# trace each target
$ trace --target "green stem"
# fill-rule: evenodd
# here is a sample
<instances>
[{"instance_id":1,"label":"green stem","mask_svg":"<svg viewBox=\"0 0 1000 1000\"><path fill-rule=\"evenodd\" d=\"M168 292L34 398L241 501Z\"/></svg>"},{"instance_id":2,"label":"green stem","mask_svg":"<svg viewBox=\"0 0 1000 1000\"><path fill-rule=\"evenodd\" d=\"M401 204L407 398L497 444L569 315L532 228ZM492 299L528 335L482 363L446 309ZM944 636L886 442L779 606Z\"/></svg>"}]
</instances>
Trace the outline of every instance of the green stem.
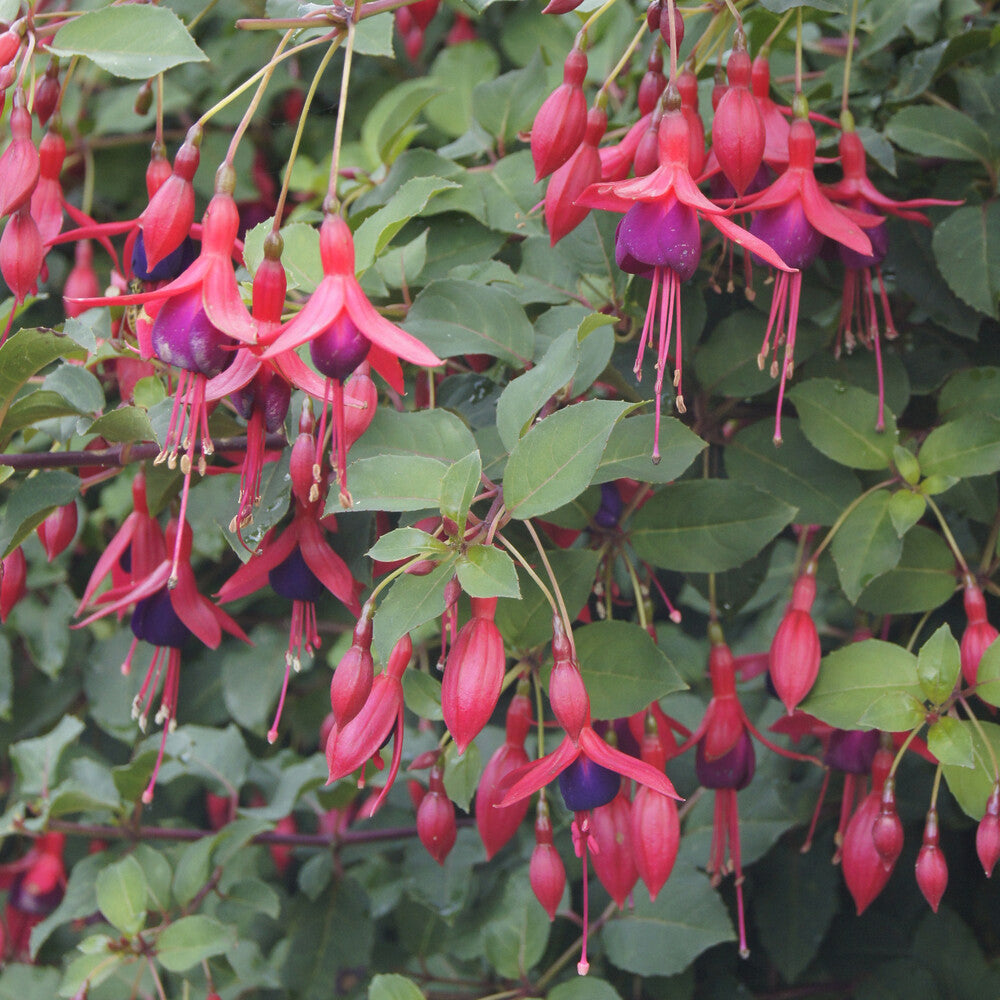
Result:
<instances>
[{"instance_id":1,"label":"green stem","mask_svg":"<svg viewBox=\"0 0 1000 1000\"><path fill-rule=\"evenodd\" d=\"M849 516L865 499L879 490L892 484L896 480L888 479L878 483L862 493L849 504L837 519L812 555L811 560L816 563L822 553L830 543L837 532Z\"/></svg>"},{"instance_id":2,"label":"green stem","mask_svg":"<svg viewBox=\"0 0 1000 1000\"><path fill-rule=\"evenodd\" d=\"M569 643L575 654L575 647L572 635L572 623L556 577L548 559L544 548L530 520L525 520L524 524L535 545L550 581L558 604L558 610L561 615Z\"/></svg>"},{"instance_id":3,"label":"green stem","mask_svg":"<svg viewBox=\"0 0 1000 1000\"><path fill-rule=\"evenodd\" d=\"M353 55L355 34L355 18L351 18L346 25L346 42L334 138L333 148L327 194L327 204L323 207L332 209L337 203L337 180L342 143L343 129L346 116L347 99ZM359 8L356 4L355 11L356 16Z\"/></svg>"},{"instance_id":4,"label":"green stem","mask_svg":"<svg viewBox=\"0 0 1000 1000\"><path fill-rule=\"evenodd\" d=\"M577 34L574 43L574 47L581 48L585 43L587 33L593 24L595 24L599 18L616 4L617 0L606 0L584 23Z\"/></svg>"},{"instance_id":5,"label":"green stem","mask_svg":"<svg viewBox=\"0 0 1000 1000\"><path fill-rule=\"evenodd\" d=\"M933 611L938 609L933 609L926 612L921 618L914 629L908 642L905 648L908 652L912 652L913 647L917 638Z\"/></svg>"},{"instance_id":6,"label":"green stem","mask_svg":"<svg viewBox=\"0 0 1000 1000\"><path fill-rule=\"evenodd\" d=\"M982 727L981 723L977 716L972 711L968 703L964 697L960 697L958 700L976 730L986 749L993 767L994 777L994 781L1000 781L1000 767L993 746Z\"/></svg>"},{"instance_id":7,"label":"green stem","mask_svg":"<svg viewBox=\"0 0 1000 1000\"><path fill-rule=\"evenodd\" d=\"M939 508L935 502L929 495L924 498L937 519L946 541L965 575L969 573L969 569L965 559L958 546L956 541L945 520Z\"/></svg>"},{"instance_id":8,"label":"green stem","mask_svg":"<svg viewBox=\"0 0 1000 1000\"><path fill-rule=\"evenodd\" d=\"M495 540L500 542L510 552L541 591L555 614L560 614L560 609L549 590L536 572L528 563L522 554L518 551L516 547L500 534L495 534Z\"/></svg>"},{"instance_id":9,"label":"green stem","mask_svg":"<svg viewBox=\"0 0 1000 1000\"><path fill-rule=\"evenodd\" d=\"M923 721L908 733L908 734L899 748L893 761L889 771L888 778L893 778L900 763L906 751L923 726Z\"/></svg>"},{"instance_id":10,"label":"green stem","mask_svg":"<svg viewBox=\"0 0 1000 1000\"><path fill-rule=\"evenodd\" d=\"M844 67L843 88L841 107L843 112L848 110L851 73L852 71L853 52L857 26L858 0L853 0L849 23L846 54Z\"/></svg>"},{"instance_id":11,"label":"green stem","mask_svg":"<svg viewBox=\"0 0 1000 1000\"><path fill-rule=\"evenodd\" d=\"M605 97L608 88L625 68L647 31L646 24L644 20L641 27L632 39L617 63L601 86L595 99L594 106L597 107Z\"/></svg>"},{"instance_id":12,"label":"green stem","mask_svg":"<svg viewBox=\"0 0 1000 1000\"><path fill-rule=\"evenodd\" d=\"M795 60L795 91L797 96L802 93L803 46L802 15L801 6L796 11L797 26L796 35Z\"/></svg>"}]
</instances>

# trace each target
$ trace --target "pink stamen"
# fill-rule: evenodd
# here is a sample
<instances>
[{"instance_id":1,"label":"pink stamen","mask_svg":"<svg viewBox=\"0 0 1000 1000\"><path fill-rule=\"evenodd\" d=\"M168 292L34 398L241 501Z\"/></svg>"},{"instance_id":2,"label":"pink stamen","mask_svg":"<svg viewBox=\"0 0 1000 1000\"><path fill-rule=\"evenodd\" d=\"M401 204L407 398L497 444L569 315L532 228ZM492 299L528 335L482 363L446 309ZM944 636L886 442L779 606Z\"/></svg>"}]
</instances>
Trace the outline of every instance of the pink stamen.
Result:
<instances>
[{"instance_id":1,"label":"pink stamen","mask_svg":"<svg viewBox=\"0 0 1000 1000\"><path fill-rule=\"evenodd\" d=\"M774 439L776 444L781 444L781 419L786 382L792 373L794 362L794 351L800 298L801 288L801 272L796 272L790 279L790 298L788 312L788 329L777 402Z\"/></svg>"},{"instance_id":2,"label":"pink stamen","mask_svg":"<svg viewBox=\"0 0 1000 1000\"><path fill-rule=\"evenodd\" d=\"M805 840L800 849L800 853L807 853L811 848L820 813L823 805L828 788L830 779L830 770L827 768L824 772L824 777Z\"/></svg>"},{"instance_id":3,"label":"pink stamen","mask_svg":"<svg viewBox=\"0 0 1000 1000\"><path fill-rule=\"evenodd\" d=\"M587 812L576 812L571 828L575 853L582 861L583 890L582 917L583 921L581 957L577 967L578 974L582 976L587 975L590 967L587 957L587 947L589 932L589 902L588 879L589 861L588 848L596 848L596 844L592 844L592 837L590 831L590 818Z\"/></svg>"}]
</instances>

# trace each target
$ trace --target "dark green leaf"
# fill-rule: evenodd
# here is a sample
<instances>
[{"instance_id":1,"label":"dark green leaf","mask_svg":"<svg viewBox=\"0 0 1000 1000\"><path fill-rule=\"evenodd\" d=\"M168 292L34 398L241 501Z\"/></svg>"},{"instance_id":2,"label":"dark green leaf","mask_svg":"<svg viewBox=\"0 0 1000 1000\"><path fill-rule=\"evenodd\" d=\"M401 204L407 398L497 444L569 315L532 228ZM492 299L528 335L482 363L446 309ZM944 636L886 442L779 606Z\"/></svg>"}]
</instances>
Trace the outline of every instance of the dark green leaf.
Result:
<instances>
[{"instance_id":1,"label":"dark green leaf","mask_svg":"<svg viewBox=\"0 0 1000 1000\"><path fill-rule=\"evenodd\" d=\"M941 475L962 478L990 474L1000 470L1000 418L986 413L981 413L975 416L970 415L944 424L931 431L920 450L919 458L922 472L926 475Z\"/></svg>"},{"instance_id":2,"label":"dark green leaf","mask_svg":"<svg viewBox=\"0 0 1000 1000\"><path fill-rule=\"evenodd\" d=\"M397 455L412 455L434 459L447 465L462 459L476 449L475 441L470 431L460 418L445 410L440 409L411 412L399 412L389 407L379 407L367 431L351 449L350 458L354 460L382 457L385 463L391 464Z\"/></svg>"},{"instance_id":3,"label":"dark green leaf","mask_svg":"<svg viewBox=\"0 0 1000 1000\"><path fill-rule=\"evenodd\" d=\"M576 498L592 479L613 427L628 407L625 403L600 400L588 400L556 412L536 425L518 442L508 461L504 476L504 498L508 510L514 518L523 519L548 513Z\"/></svg>"},{"instance_id":4,"label":"dark green leaf","mask_svg":"<svg viewBox=\"0 0 1000 1000\"><path fill-rule=\"evenodd\" d=\"M524 970L529 970L542 958L548 941L550 922L547 915L537 903L525 878L512 877L507 880L502 897L496 906L496 911L486 927L483 937L483 950L486 958L499 974L510 979L519 978Z\"/></svg>"},{"instance_id":5,"label":"dark green leaf","mask_svg":"<svg viewBox=\"0 0 1000 1000\"><path fill-rule=\"evenodd\" d=\"M122 406L101 416L88 427L86 433L101 436L111 444L154 440L154 432L145 411L135 406Z\"/></svg>"},{"instance_id":6,"label":"dark green leaf","mask_svg":"<svg viewBox=\"0 0 1000 1000\"><path fill-rule=\"evenodd\" d=\"M964 302L981 312L991 316L996 316L998 297L1000 293L1000 241L997 237L997 227L1000 223L1000 203L990 202L984 204L958 208L935 228L933 240L933 250L936 261L951 290Z\"/></svg>"},{"instance_id":7,"label":"dark green leaf","mask_svg":"<svg viewBox=\"0 0 1000 1000\"><path fill-rule=\"evenodd\" d=\"M958 371L952 374L942 388L938 400L938 411L942 419L957 421L965 417L979 418L986 415L1000 418L1000 367L983 366Z\"/></svg>"},{"instance_id":8,"label":"dark green leaf","mask_svg":"<svg viewBox=\"0 0 1000 1000\"><path fill-rule=\"evenodd\" d=\"M887 409L885 413L885 431L875 430L879 404L876 396L863 390L827 379L813 379L792 388L788 394L798 412L802 431L811 444L834 461L853 468L873 470L883 469L890 465L897 437L895 416Z\"/></svg>"},{"instance_id":9,"label":"dark green leaf","mask_svg":"<svg viewBox=\"0 0 1000 1000\"><path fill-rule=\"evenodd\" d=\"M731 478L748 482L798 509L795 523L831 525L860 493L860 485L855 474L813 448L802 433L797 420L786 417L782 423L783 440L779 447L774 444L771 425L767 420L753 424L734 435L725 454L726 470Z\"/></svg>"},{"instance_id":10,"label":"dark green leaf","mask_svg":"<svg viewBox=\"0 0 1000 1000\"><path fill-rule=\"evenodd\" d=\"M529 128L533 119L545 96L545 74L541 59L537 54L527 67L506 73L496 79L476 85L472 92L472 114L478 124L503 145L513 141L519 132Z\"/></svg>"},{"instance_id":11,"label":"dark green leaf","mask_svg":"<svg viewBox=\"0 0 1000 1000\"><path fill-rule=\"evenodd\" d=\"M19 390L28 380L54 361L62 357L79 359L85 356L85 352L71 339L47 328L21 329L11 336L0 348L0 413L4 413Z\"/></svg>"},{"instance_id":12,"label":"dark green leaf","mask_svg":"<svg viewBox=\"0 0 1000 1000\"><path fill-rule=\"evenodd\" d=\"M964 161L988 161L990 154L989 136L970 117L955 109L932 105L919 105L905 108L895 114L886 125L885 134L898 146L921 156L929 156Z\"/></svg>"},{"instance_id":13,"label":"dark green leaf","mask_svg":"<svg viewBox=\"0 0 1000 1000\"><path fill-rule=\"evenodd\" d=\"M809 8L843 14L847 13L847 0L761 0L761 6L775 14L782 14L789 10L797 8Z\"/></svg>"},{"instance_id":14,"label":"dark green leaf","mask_svg":"<svg viewBox=\"0 0 1000 1000\"><path fill-rule=\"evenodd\" d=\"M850 601L856 601L862 590L874 579L896 566L902 553L902 540L897 532L890 514L891 495L888 490L879 490L867 497L851 512L834 537L831 550L838 572L842 588Z\"/></svg>"},{"instance_id":15,"label":"dark green leaf","mask_svg":"<svg viewBox=\"0 0 1000 1000\"><path fill-rule=\"evenodd\" d=\"M180 19L170 9L145 5L129 5L122 8L107 8L88 12L68 21L57 33L48 49L54 54L64 56L83 56L90 59L103 69L116 76L138 80L147 79L183 63L207 61L207 57L190 36Z\"/></svg>"},{"instance_id":16,"label":"dark green leaf","mask_svg":"<svg viewBox=\"0 0 1000 1000\"><path fill-rule=\"evenodd\" d=\"M57 782L58 768L63 754L77 740L84 729L83 723L74 716L65 715L47 735L17 742L11 747L10 754L19 784L19 790L22 795L40 795Z\"/></svg>"},{"instance_id":17,"label":"dark green leaf","mask_svg":"<svg viewBox=\"0 0 1000 1000\"><path fill-rule=\"evenodd\" d=\"M693 572L717 572L736 567L754 556L792 520L795 509L753 487L731 480L704 480L677 483L664 489L638 511L633 519L632 542L639 556L662 568Z\"/></svg>"},{"instance_id":18,"label":"dark green leaf","mask_svg":"<svg viewBox=\"0 0 1000 1000\"><path fill-rule=\"evenodd\" d=\"M946 544L937 533L918 524L908 532L903 541L903 549L897 566L872 582L860 595L858 603L863 610L878 614L912 613L932 610L948 600L955 588L954 558Z\"/></svg>"},{"instance_id":19,"label":"dark green leaf","mask_svg":"<svg viewBox=\"0 0 1000 1000\"><path fill-rule=\"evenodd\" d=\"M430 574L423 576L404 575L394 583L379 608L374 620L374 647L380 661L384 664L396 642L405 634L420 625L441 614L444 609L444 589L456 570L451 561L438 565Z\"/></svg>"},{"instance_id":20,"label":"dark green leaf","mask_svg":"<svg viewBox=\"0 0 1000 1000\"><path fill-rule=\"evenodd\" d=\"M62 470L43 470L35 476L24 481L9 495L0 527L0 549L5 557L25 539L56 507L64 506L78 497L80 484L76 477Z\"/></svg>"},{"instance_id":21,"label":"dark green leaf","mask_svg":"<svg viewBox=\"0 0 1000 1000\"><path fill-rule=\"evenodd\" d=\"M872 639L851 644L824 657L817 681L801 708L825 722L842 729L876 728L892 731L907 730L920 723L924 717L923 694L918 678L916 657L898 645Z\"/></svg>"},{"instance_id":22,"label":"dark green leaf","mask_svg":"<svg viewBox=\"0 0 1000 1000\"><path fill-rule=\"evenodd\" d=\"M653 701L686 687L670 661L644 629L637 624L613 620L586 625L573 634L581 669L591 700L592 713L596 718L612 719L631 715L644 709Z\"/></svg>"},{"instance_id":23,"label":"dark green leaf","mask_svg":"<svg viewBox=\"0 0 1000 1000\"><path fill-rule=\"evenodd\" d=\"M483 286L475 282L452 279L445 279L428 284L416 298L407 315L404 327L442 358L465 353L485 353L521 367L530 361L533 354L534 333L523 308L509 292L495 286Z\"/></svg>"},{"instance_id":24,"label":"dark green leaf","mask_svg":"<svg viewBox=\"0 0 1000 1000\"><path fill-rule=\"evenodd\" d=\"M355 460L349 464L347 474L347 485L353 499L352 509L360 511L371 510L398 511L422 510L439 507L441 486L447 467L438 460L414 455L397 455ZM332 490L327 501L327 512L336 513L341 508L338 498Z\"/></svg>"},{"instance_id":25,"label":"dark green leaf","mask_svg":"<svg viewBox=\"0 0 1000 1000\"><path fill-rule=\"evenodd\" d=\"M620 994L607 981L590 976L574 978L560 984L549 991L548 996L549 1000L621 1000Z\"/></svg>"},{"instance_id":26,"label":"dark green leaf","mask_svg":"<svg viewBox=\"0 0 1000 1000\"><path fill-rule=\"evenodd\" d=\"M705 443L676 418L662 417L660 433L660 463L653 464L651 456L655 419L654 414L631 416L618 422L614 427L592 482L598 484L622 478L634 478L642 482L659 483L671 482L682 474L705 447Z\"/></svg>"},{"instance_id":27,"label":"dark green leaf","mask_svg":"<svg viewBox=\"0 0 1000 1000\"><path fill-rule=\"evenodd\" d=\"M441 83L445 93L430 102L425 109L425 117L433 124L451 137L462 136L472 124L472 92L476 85L494 79L499 70L499 60L493 48L485 42L474 41L468 44L444 47L435 58L430 70L431 77Z\"/></svg>"}]
</instances>

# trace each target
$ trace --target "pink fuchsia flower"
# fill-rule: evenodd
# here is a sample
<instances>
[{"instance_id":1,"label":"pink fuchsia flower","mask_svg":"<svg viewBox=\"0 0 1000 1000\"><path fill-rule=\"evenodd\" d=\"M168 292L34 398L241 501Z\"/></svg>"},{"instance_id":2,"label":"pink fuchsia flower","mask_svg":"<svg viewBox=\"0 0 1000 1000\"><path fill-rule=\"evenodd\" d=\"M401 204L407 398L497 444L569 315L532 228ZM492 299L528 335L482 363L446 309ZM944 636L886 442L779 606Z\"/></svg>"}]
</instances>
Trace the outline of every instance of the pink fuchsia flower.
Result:
<instances>
[{"instance_id":1,"label":"pink fuchsia flower","mask_svg":"<svg viewBox=\"0 0 1000 1000\"><path fill-rule=\"evenodd\" d=\"M324 276L303 309L262 353L262 359L272 358L309 343L313 363L327 380L321 428L326 426L326 406L332 404L337 468L342 506L349 507L352 502L346 484L346 443L344 382L366 360L398 393L403 391L401 361L431 367L441 363L435 354L418 340L381 316L367 298L356 278L353 236L345 220L331 211L325 217L320 229L320 252Z\"/></svg>"},{"instance_id":2,"label":"pink fuchsia flower","mask_svg":"<svg viewBox=\"0 0 1000 1000\"><path fill-rule=\"evenodd\" d=\"M659 461L659 432L663 382L675 328L676 336L674 383L678 411L686 411L682 388L682 348L680 314L680 285L694 274L701 257L700 219L705 219L726 237L784 272L790 270L780 256L766 243L726 218L722 211L698 190L690 171L691 130L675 91L658 133L660 165L648 175L627 180L591 185L577 201L591 208L625 212L616 237L616 259L623 270L652 276L652 288L634 369L637 379L641 379L641 367L646 344L653 344L655 327L658 323L656 395L656 427L654 433L653 462Z\"/></svg>"},{"instance_id":3,"label":"pink fuchsia flower","mask_svg":"<svg viewBox=\"0 0 1000 1000\"><path fill-rule=\"evenodd\" d=\"M284 529L272 528L265 536L256 552L220 589L216 597L224 603L249 595L269 584L274 591L293 602L289 643L285 658L285 671L275 719L267 735L269 742L275 743L291 672L300 670L302 648L311 655L320 644L316 620L315 602L328 590L355 615L361 614L357 595L358 585L341 557L329 547L320 521L322 497L304 505L296 495L293 499L295 510L292 522Z\"/></svg>"},{"instance_id":4,"label":"pink fuchsia flower","mask_svg":"<svg viewBox=\"0 0 1000 1000\"><path fill-rule=\"evenodd\" d=\"M790 715L810 691L818 675L821 657L820 641L811 610L816 591L815 564L811 562L795 582L791 601L774 636L769 653L769 671L776 692Z\"/></svg>"},{"instance_id":5,"label":"pink fuchsia flower","mask_svg":"<svg viewBox=\"0 0 1000 1000\"><path fill-rule=\"evenodd\" d=\"M146 729L153 698L162 678L160 705L155 721L163 725L163 735L151 778L142 796L144 803L151 802L168 735L176 726L182 648L192 635L211 649L218 648L224 631L248 643L249 638L232 618L199 593L190 560L193 533L187 524L175 518L167 527L165 546L179 554L177 562L165 558L142 580L135 580L102 595L102 606L74 627L80 628L108 615L132 606L131 626L134 638L122 667L123 674L128 674L139 641L144 640L157 648L132 709L142 731ZM178 534L181 542L175 547L173 542Z\"/></svg>"},{"instance_id":6,"label":"pink fuchsia flower","mask_svg":"<svg viewBox=\"0 0 1000 1000\"><path fill-rule=\"evenodd\" d=\"M801 272L816 259L825 237L858 254L871 255L873 246L862 228L875 228L883 218L836 205L823 193L813 173L816 148L815 131L806 117L797 117L789 128L788 167L770 186L742 201L741 209L756 213L750 231L774 248L785 262L798 270L792 273L779 273L776 277L768 323L757 364L764 368L772 332L774 336L773 376L778 374L777 351L781 343L785 344L776 412L774 441L781 442L781 416L785 387L794 370L794 354L801 289Z\"/></svg>"}]
</instances>

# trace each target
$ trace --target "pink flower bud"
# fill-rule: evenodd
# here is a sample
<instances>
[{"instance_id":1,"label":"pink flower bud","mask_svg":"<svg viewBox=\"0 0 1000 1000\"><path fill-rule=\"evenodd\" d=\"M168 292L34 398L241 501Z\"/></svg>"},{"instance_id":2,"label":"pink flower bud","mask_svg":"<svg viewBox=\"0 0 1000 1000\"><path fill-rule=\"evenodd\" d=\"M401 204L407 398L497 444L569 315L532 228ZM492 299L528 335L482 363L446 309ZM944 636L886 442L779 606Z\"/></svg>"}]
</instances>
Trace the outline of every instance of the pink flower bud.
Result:
<instances>
[{"instance_id":1,"label":"pink flower bud","mask_svg":"<svg viewBox=\"0 0 1000 1000\"><path fill-rule=\"evenodd\" d=\"M882 790L879 812L872 825L871 835L874 846L886 869L891 872L902 850L904 837L902 824L897 812L894 794L894 779L888 776Z\"/></svg>"},{"instance_id":2,"label":"pink flower bud","mask_svg":"<svg viewBox=\"0 0 1000 1000\"><path fill-rule=\"evenodd\" d=\"M55 110L57 105L61 89L59 81L58 61L54 60L48 64L45 75L36 88L34 100L34 110L40 125L45 126Z\"/></svg>"},{"instance_id":3,"label":"pink flower bud","mask_svg":"<svg viewBox=\"0 0 1000 1000\"><path fill-rule=\"evenodd\" d=\"M545 14L552 14L557 15L571 12L581 5L582 0L551 0L541 12Z\"/></svg>"},{"instance_id":4,"label":"pink flower bud","mask_svg":"<svg viewBox=\"0 0 1000 1000\"><path fill-rule=\"evenodd\" d=\"M100 288L93 264L93 251L89 240L82 240L76 244L74 256L74 265L67 276L63 291L64 311L68 317L75 317L81 314L86 308L72 300L97 297L100 293Z\"/></svg>"},{"instance_id":5,"label":"pink flower bud","mask_svg":"<svg viewBox=\"0 0 1000 1000\"><path fill-rule=\"evenodd\" d=\"M686 67L678 76L677 87L681 100L681 109L689 128L689 142L688 161L689 171L692 177L697 178L704 169L706 157L704 124L698 111L698 79L690 68Z\"/></svg>"},{"instance_id":6,"label":"pink flower bud","mask_svg":"<svg viewBox=\"0 0 1000 1000\"><path fill-rule=\"evenodd\" d=\"M769 668L775 690L790 714L811 689L818 674L821 656L820 643L817 630L810 613L816 590L815 576L808 570L796 580L791 603L776 633L770 649Z\"/></svg>"},{"instance_id":7,"label":"pink flower bud","mask_svg":"<svg viewBox=\"0 0 1000 1000\"><path fill-rule=\"evenodd\" d=\"M587 122L587 105L582 86L587 70L587 56L582 50L575 48L569 52L564 63L564 82L552 92L542 105L535 118L531 133L531 150L536 172L536 183L565 163L583 140Z\"/></svg>"},{"instance_id":8,"label":"pink flower bud","mask_svg":"<svg viewBox=\"0 0 1000 1000\"><path fill-rule=\"evenodd\" d=\"M991 877L993 869L1000 858L1000 783L995 784L988 801L986 811L977 829L976 842L977 853L987 877Z\"/></svg>"},{"instance_id":9,"label":"pink flower bud","mask_svg":"<svg viewBox=\"0 0 1000 1000\"><path fill-rule=\"evenodd\" d=\"M504 676L505 656L502 637L493 619L497 603L496 598L482 599L472 598L473 617L460 630L447 657L441 688L441 702L444 721L455 741L459 753L463 753L489 720L499 697Z\"/></svg>"},{"instance_id":10,"label":"pink flower bud","mask_svg":"<svg viewBox=\"0 0 1000 1000\"><path fill-rule=\"evenodd\" d=\"M639 877L634 858L634 850L631 838L631 805L624 787L610 802L592 811L591 829L597 845L591 857L596 875L619 907L623 906Z\"/></svg>"},{"instance_id":11,"label":"pink flower bud","mask_svg":"<svg viewBox=\"0 0 1000 1000\"><path fill-rule=\"evenodd\" d=\"M553 844L553 835L547 807L544 802L540 800L535 827L536 844L531 857L529 871L529 879L534 894L552 921L565 892L566 878L565 869L561 858Z\"/></svg>"},{"instance_id":12,"label":"pink flower bud","mask_svg":"<svg viewBox=\"0 0 1000 1000\"><path fill-rule=\"evenodd\" d=\"M336 667L331 683L330 695L333 714L337 725L342 727L355 717L364 705L371 691L374 673L374 666L371 650L372 634L371 605L367 602L353 632L353 642Z\"/></svg>"},{"instance_id":13,"label":"pink flower bud","mask_svg":"<svg viewBox=\"0 0 1000 1000\"><path fill-rule=\"evenodd\" d=\"M939 844L938 818L936 809L932 808L927 813L922 845L915 866L916 878L919 888L932 909L936 913L947 885L948 877L947 863Z\"/></svg>"},{"instance_id":14,"label":"pink flower bud","mask_svg":"<svg viewBox=\"0 0 1000 1000\"><path fill-rule=\"evenodd\" d=\"M78 525L78 510L76 501L72 501L68 504L55 509L36 529L38 536L41 540L50 563L66 549L75 537Z\"/></svg>"},{"instance_id":15,"label":"pink flower bud","mask_svg":"<svg viewBox=\"0 0 1000 1000\"><path fill-rule=\"evenodd\" d=\"M454 845L457 834L454 805L444 792L443 779L443 772L440 766L436 766L430 771L428 791L423 797L417 810L416 823L419 839L432 858L441 865Z\"/></svg>"},{"instance_id":16,"label":"pink flower bud","mask_svg":"<svg viewBox=\"0 0 1000 1000\"><path fill-rule=\"evenodd\" d=\"M195 196L192 182L200 160L201 129L193 125L175 158L172 174L152 196L139 221L144 241L147 265L151 269L178 247L188 234L194 220Z\"/></svg>"},{"instance_id":17,"label":"pink flower bud","mask_svg":"<svg viewBox=\"0 0 1000 1000\"><path fill-rule=\"evenodd\" d=\"M666 87L667 81L662 71L663 67L663 58L658 49L654 49L650 55L647 64L647 70L640 83L637 93L637 104L641 116L652 112Z\"/></svg>"},{"instance_id":18,"label":"pink flower bud","mask_svg":"<svg viewBox=\"0 0 1000 1000\"><path fill-rule=\"evenodd\" d=\"M588 113L587 126L583 142L565 163L552 174L545 196L545 218L552 246L578 226L587 216L589 209L576 204L576 200L586 187L601 180L601 163L598 146L607 126L607 116L603 109L595 108Z\"/></svg>"},{"instance_id":19,"label":"pink flower bud","mask_svg":"<svg viewBox=\"0 0 1000 1000\"><path fill-rule=\"evenodd\" d=\"M23 597L26 591L26 579L27 565L22 551L19 546L0 562L0 622L5 623L12 609Z\"/></svg>"},{"instance_id":20,"label":"pink flower bud","mask_svg":"<svg viewBox=\"0 0 1000 1000\"><path fill-rule=\"evenodd\" d=\"M50 243L59 233L63 224L62 190L59 178L66 153L66 144L60 132L54 129L49 129L43 138L39 148L40 174L30 201L32 217L35 219L43 245Z\"/></svg>"},{"instance_id":21,"label":"pink flower bud","mask_svg":"<svg viewBox=\"0 0 1000 1000\"><path fill-rule=\"evenodd\" d=\"M880 792L874 791L869 793L852 817L845 832L842 853L842 868L846 883L856 905L856 912L860 916L881 892L889 880L892 870L885 867L873 841L871 829L880 811Z\"/></svg>"},{"instance_id":22,"label":"pink flower bud","mask_svg":"<svg viewBox=\"0 0 1000 1000\"><path fill-rule=\"evenodd\" d=\"M28 203L39 176L39 154L31 139L32 127L31 117L26 107L23 91L19 89L15 94L14 103L10 117L11 140L0 158L0 216L12 213Z\"/></svg>"},{"instance_id":23,"label":"pink flower bud","mask_svg":"<svg viewBox=\"0 0 1000 1000\"><path fill-rule=\"evenodd\" d=\"M968 620L968 625L962 637L960 645L962 675L969 685L976 685L979 666L983 653L998 638L998 630L987 621L985 600L982 592L972 576L966 574L963 600Z\"/></svg>"},{"instance_id":24,"label":"pink flower bud","mask_svg":"<svg viewBox=\"0 0 1000 1000\"><path fill-rule=\"evenodd\" d=\"M630 832L635 864L639 876L648 889L651 901L655 899L670 875L678 853L680 840L680 827L676 801L646 786L640 786L632 803L630 823Z\"/></svg>"},{"instance_id":25,"label":"pink flower bud","mask_svg":"<svg viewBox=\"0 0 1000 1000\"><path fill-rule=\"evenodd\" d=\"M36 286L44 261L44 250L37 224L30 214L30 203L26 200L10 217L0 238L0 272L18 302L23 302Z\"/></svg>"},{"instance_id":26,"label":"pink flower bud","mask_svg":"<svg viewBox=\"0 0 1000 1000\"><path fill-rule=\"evenodd\" d=\"M712 125L712 146L721 169L739 195L745 193L762 162L765 144L765 127L760 109L749 89L751 62L742 32L737 32L735 47L727 66L729 86L721 97Z\"/></svg>"}]
</instances>

